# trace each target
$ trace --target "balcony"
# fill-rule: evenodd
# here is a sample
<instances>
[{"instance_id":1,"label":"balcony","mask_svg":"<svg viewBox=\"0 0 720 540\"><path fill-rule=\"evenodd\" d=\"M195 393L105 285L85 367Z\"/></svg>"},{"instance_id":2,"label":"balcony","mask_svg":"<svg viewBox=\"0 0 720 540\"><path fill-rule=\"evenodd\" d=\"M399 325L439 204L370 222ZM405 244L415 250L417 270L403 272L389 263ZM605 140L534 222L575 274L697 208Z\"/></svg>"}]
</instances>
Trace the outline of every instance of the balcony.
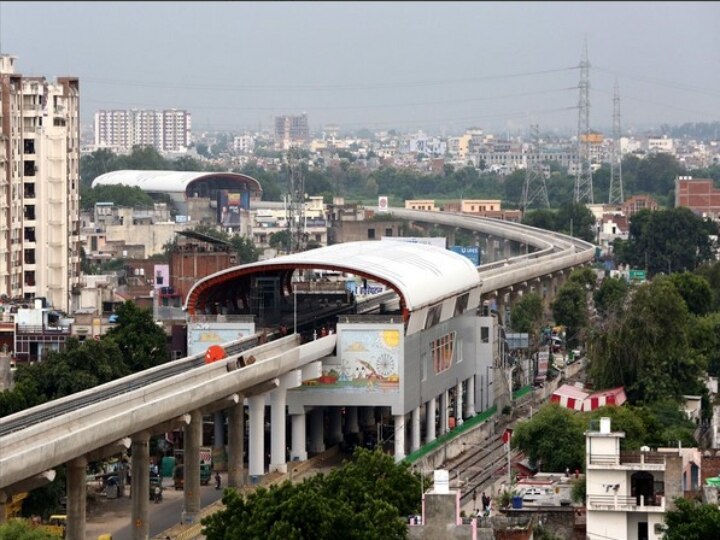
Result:
<instances>
[{"instance_id":1,"label":"balcony","mask_svg":"<svg viewBox=\"0 0 720 540\"><path fill-rule=\"evenodd\" d=\"M590 454L588 467L592 469L599 469L608 468L626 470L665 471L665 456L661 454L646 452L621 452L620 455L614 454Z\"/></svg>"},{"instance_id":2,"label":"balcony","mask_svg":"<svg viewBox=\"0 0 720 540\"><path fill-rule=\"evenodd\" d=\"M636 497L632 497L617 495L587 495L587 508L592 511L633 512L640 512L665 513L665 497L661 495L657 495L653 498L640 496Z\"/></svg>"}]
</instances>

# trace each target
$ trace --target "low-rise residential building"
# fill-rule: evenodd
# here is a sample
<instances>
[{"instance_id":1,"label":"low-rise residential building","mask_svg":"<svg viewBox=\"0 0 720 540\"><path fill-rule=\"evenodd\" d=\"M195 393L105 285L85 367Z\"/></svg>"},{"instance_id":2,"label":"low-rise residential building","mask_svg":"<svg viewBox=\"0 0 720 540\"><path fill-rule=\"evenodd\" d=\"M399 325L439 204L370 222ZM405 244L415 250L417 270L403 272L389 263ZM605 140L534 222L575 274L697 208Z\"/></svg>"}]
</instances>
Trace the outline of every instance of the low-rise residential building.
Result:
<instances>
[{"instance_id":1,"label":"low-rise residential building","mask_svg":"<svg viewBox=\"0 0 720 540\"><path fill-rule=\"evenodd\" d=\"M661 452L644 447L640 451L632 452L621 451L621 441L625 436L624 432L611 432L611 419L603 416L600 420L599 430L586 431L586 482L587 538L591 540L621 539L634 540L660 540L664 532L663 526L665 512L674 507L673 498L683 497L683 457L680 452L668 449Z\"/></svg>"}]
</instances>

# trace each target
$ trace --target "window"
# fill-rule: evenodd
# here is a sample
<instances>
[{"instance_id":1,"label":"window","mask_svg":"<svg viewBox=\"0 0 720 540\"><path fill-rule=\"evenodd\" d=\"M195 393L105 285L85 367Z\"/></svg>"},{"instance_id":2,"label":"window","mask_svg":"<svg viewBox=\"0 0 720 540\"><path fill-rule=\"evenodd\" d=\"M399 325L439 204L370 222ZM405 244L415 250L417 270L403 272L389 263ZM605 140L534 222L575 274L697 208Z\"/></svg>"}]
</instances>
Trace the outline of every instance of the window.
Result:
<instances>
[{"instance_id":1,"label":"window","mask_svg":"<svg viewBox=\"0 0 720 540\"><path fill-rule=\"evenodd\" d=\"M367 235L368 239L375 239L375 230L373 227L372 229L368 229Z\"/></svg>"},{"instance_id":2,"label":"window","mask_svg":"<svg viewBox=\"0 0 720 540\"><path fill-rule=\"evenodd\" d=\"M469 292L464 294L456 298L456 302L454 316L461 315L467 308L469 297Z\"/></svg>"},{"instance_id":3,"label":"window","mask_svg":"<svg viewBox=\"0 0 720 540\"><path fill-rule=\"evenodd\" d=\"M439 323L441 314L442 304L438 304L433 306L428 309L425 326L426 330Z\"/></svg>"},{"instance_id":4,"label":"window","mask_svg":"<svg viewBox=\"0 0 720 540\"><path fill-rule=\"evenodd\" d=\"M484 343L489 343L489 327L487 327L483 326L482 328L481 326L481 342Z\"/></svg>"},{"instance_id":5,"label":"window","mask_svg":"<svg viewBox=\"0 0 720 540\"><path fill-rule=\"evenodd\" d=\"M438 374L447 370L452 366L452 362L455 345L455 332L451 332L435 340L430 343L431 353L433 361L433 369L435 374Z\"/></svg>"},{"instance_id":6,"label":"window","mask_svg":"<svg viewBox=\"0 0 720 540\"><path fill-rule=\"evenodd\" d=\"M391 237L392 235L392 228L386 228L385 231L385 236Z\"/></svg>"}]
</instances>

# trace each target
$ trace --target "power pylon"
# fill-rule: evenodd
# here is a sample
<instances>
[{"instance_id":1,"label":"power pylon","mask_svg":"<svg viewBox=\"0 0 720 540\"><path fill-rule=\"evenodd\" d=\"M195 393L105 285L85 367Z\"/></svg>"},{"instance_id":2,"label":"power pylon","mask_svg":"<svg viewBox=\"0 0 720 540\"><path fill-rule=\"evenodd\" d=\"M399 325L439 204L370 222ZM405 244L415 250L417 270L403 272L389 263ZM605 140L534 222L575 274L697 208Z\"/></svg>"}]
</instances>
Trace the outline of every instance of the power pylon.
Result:
<instances>
[{"instance_id":1,"label":"power pylon","mask_svg":"<svg viewBox=\"0 0 720 540\"><path fill-rule=\"evenodd\" d=\"M613 142L611 156L611 168L610 181L609 204L621 205L624 201L624 196L622 176L622 158L620 145L621 131L620 98L618 82L616 79L615 84L613 100Z\"/></svg>"},{"instance_id":2,"label":"power pylon","mask_svg":"<svg viewBox=\"0 0 720 540\"><path fill-rule=\"evenodd\" d=\"M304 180L298 148L291 147L288 151L287 155L288 177L288 197L286 209L287 223L287 227L289 235L289 253L295 253L303 250L305 246L304 220L305 207L304 203L305 201Z\"/></svg>"},{"instance_id":3,"label":"power pylon","mask_svg":"<svg viewBox=\"0 0 720 540\"><path fill-rule=\"evenodd\" d=\"M578 122L578 144L577 149L578 159L574 192L574 200L575 204L587 202L593 204L592 170L590 160L590 141L589 114L590 110L589 91L590 86L589 77L589 70L590 66L586 40L585 45L584 56L580 63L579 101L578 106L579 111Z\"/></svg>"},{"instance_id":4,"label":"power pylon","mask_svg":"<svg viewBox=\"0 0 720 540\"><path fill-rule=\"evenodd\" d=\"M525 154L526 161L525 180L522 197L522 208L523 214L534 202L537 206L544 207L549 207L549 202L545 178L540 160L541 151L540 146L539 125L535 124L530 126L532 146Z\"/></svg>"}]
</instances>

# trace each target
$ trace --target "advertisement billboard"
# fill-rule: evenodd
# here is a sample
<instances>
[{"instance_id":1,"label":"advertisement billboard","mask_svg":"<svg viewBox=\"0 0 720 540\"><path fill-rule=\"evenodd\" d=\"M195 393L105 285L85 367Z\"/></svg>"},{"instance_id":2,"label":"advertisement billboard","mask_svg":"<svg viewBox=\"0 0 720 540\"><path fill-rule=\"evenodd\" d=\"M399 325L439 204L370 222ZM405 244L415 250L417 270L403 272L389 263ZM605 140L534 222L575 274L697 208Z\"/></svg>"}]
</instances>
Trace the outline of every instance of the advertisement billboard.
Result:
<instances>
[{"instance_id":1,"label":"advertisement billboard","mask_svg":"<svg viewBox=\"0 0 720 540\"><path fill-rule=\"evenodd\" d=\"M476 246L460 246L456 245L448 248L455 253L462 255L469 259L474 265L478 266L480 263L480 249Z\"/></svg>"}]
</instances>

